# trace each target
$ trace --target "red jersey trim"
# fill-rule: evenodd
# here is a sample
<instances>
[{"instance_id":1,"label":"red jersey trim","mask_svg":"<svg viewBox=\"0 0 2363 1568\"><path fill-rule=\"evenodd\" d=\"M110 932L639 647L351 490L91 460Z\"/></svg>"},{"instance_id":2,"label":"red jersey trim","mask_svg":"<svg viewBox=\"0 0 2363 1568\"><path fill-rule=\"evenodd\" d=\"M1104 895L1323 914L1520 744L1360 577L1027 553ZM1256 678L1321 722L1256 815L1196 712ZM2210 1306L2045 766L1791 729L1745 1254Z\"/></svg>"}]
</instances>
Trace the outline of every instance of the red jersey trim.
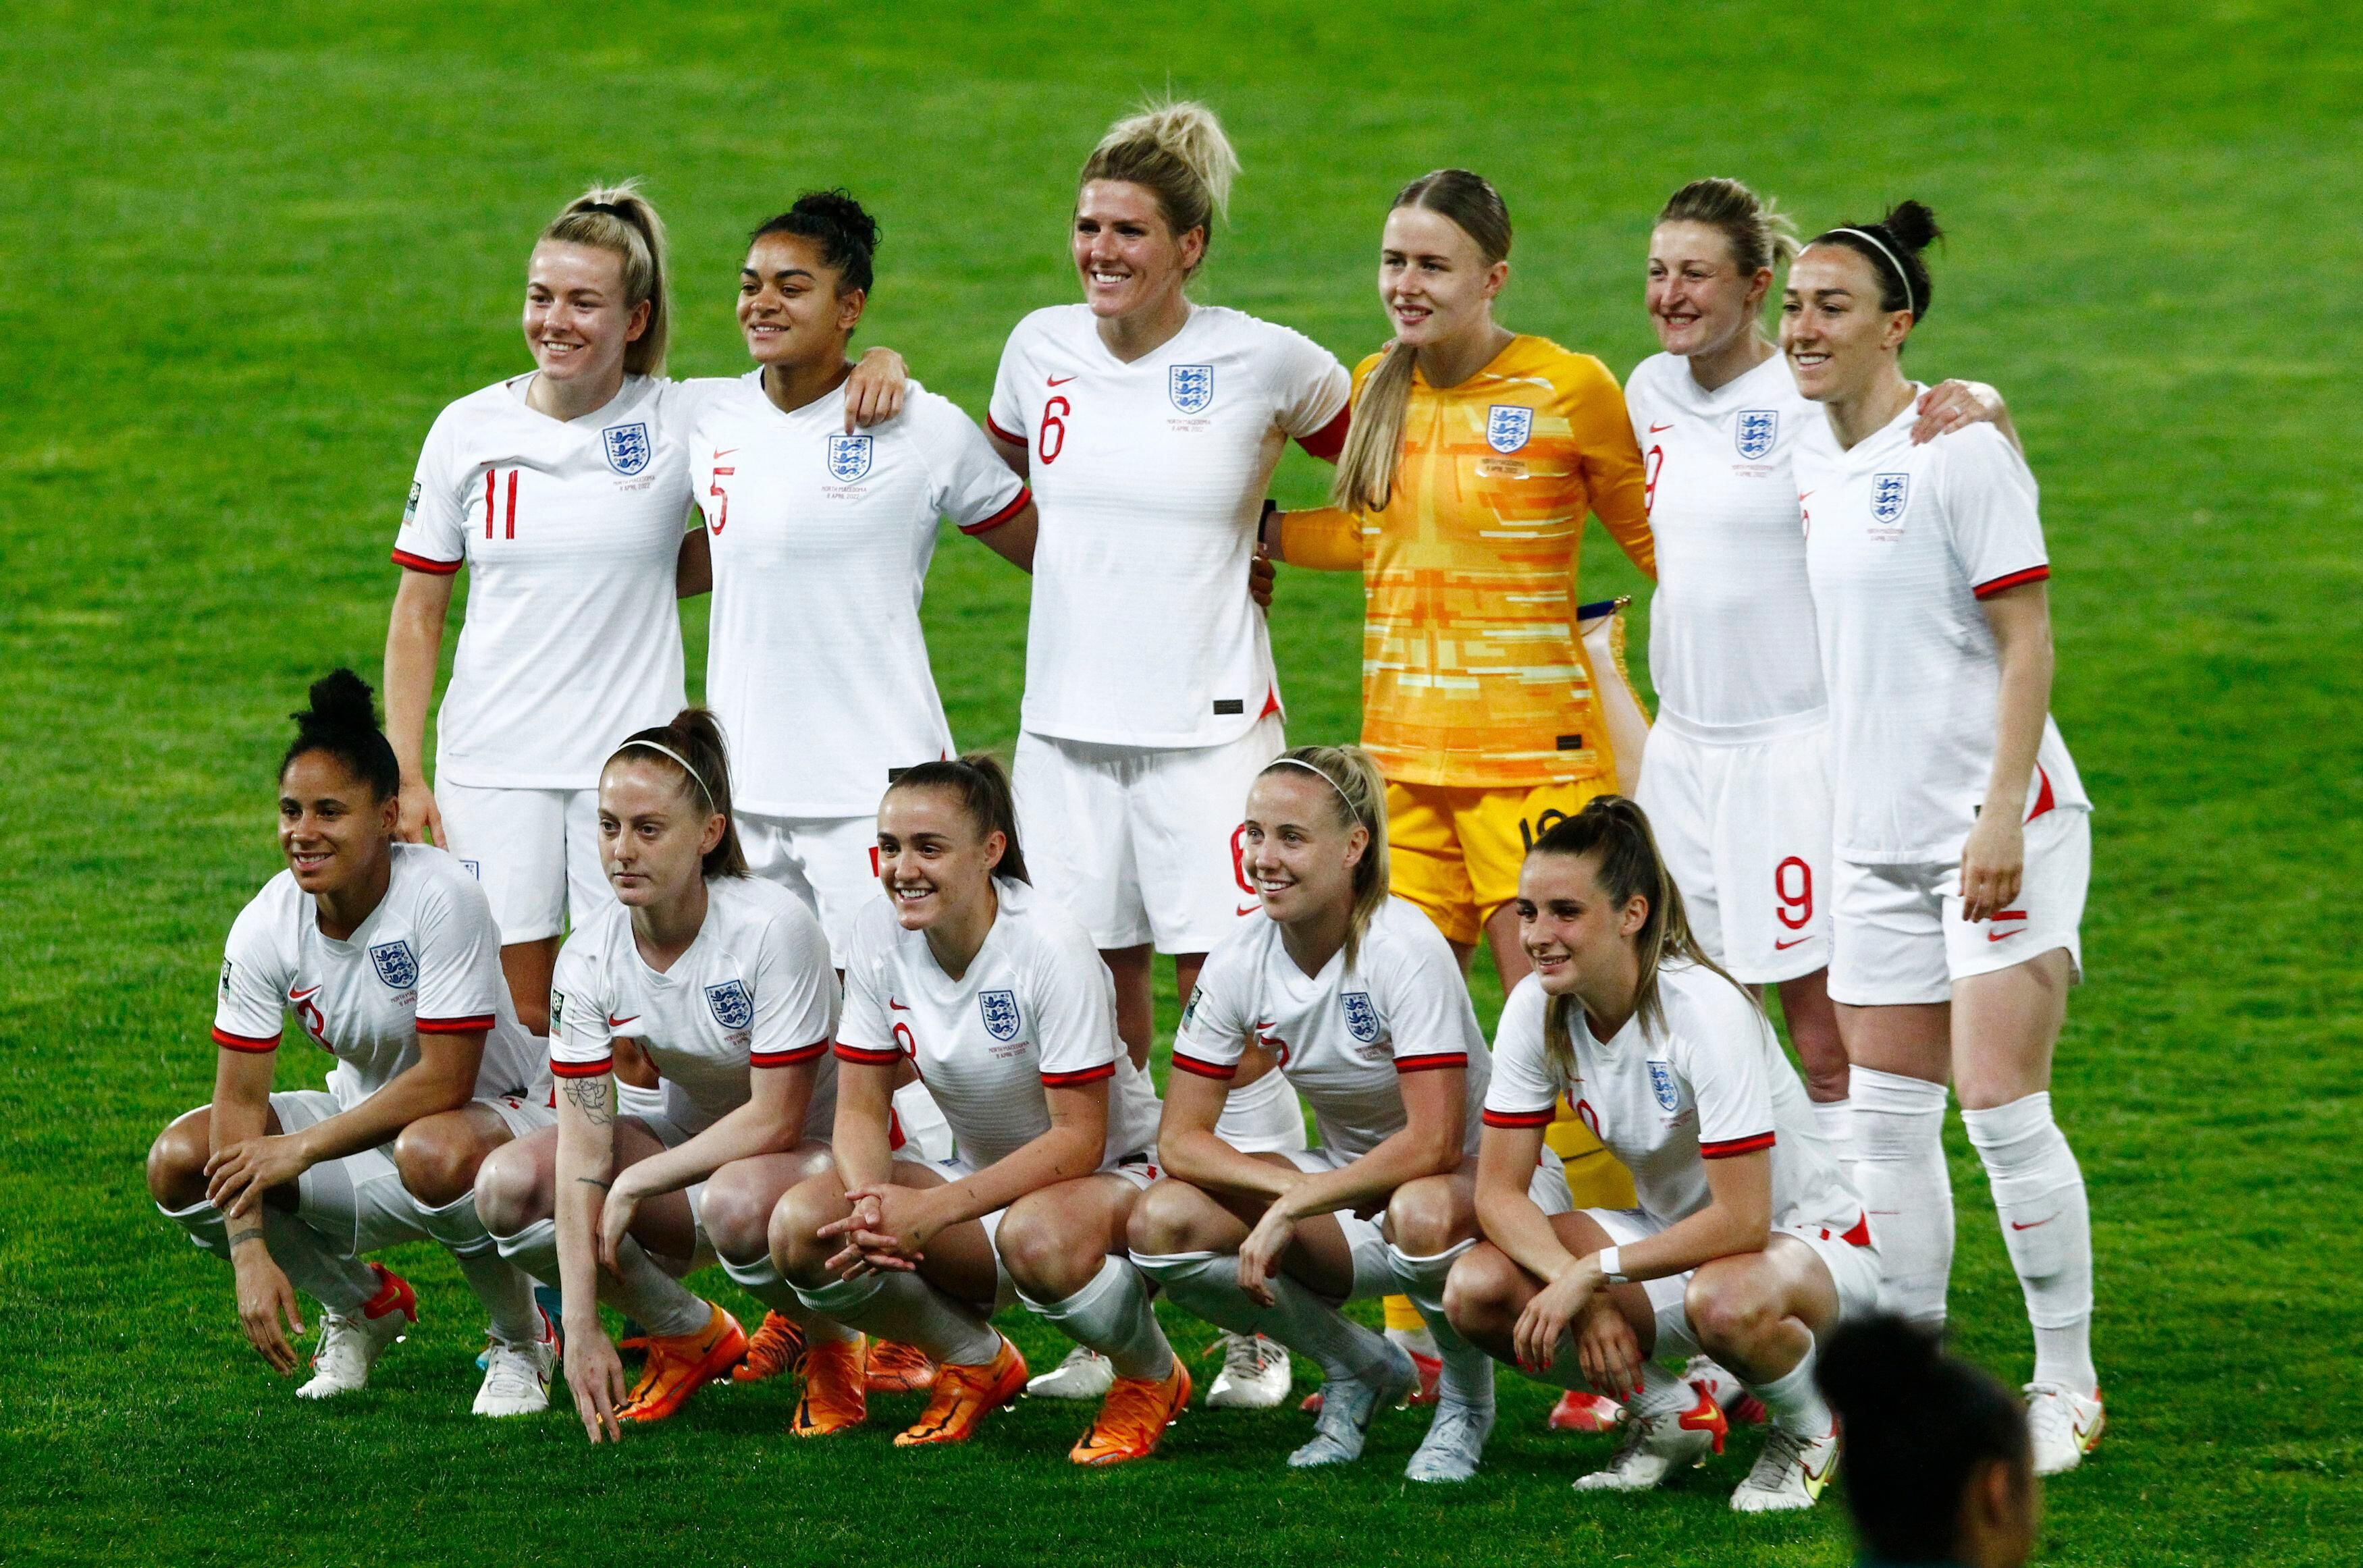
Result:
<instances>
[{"instance_id":1,"label":"red jersey trim","mask_svg":"<svg viewBox=\"0 0 2363 1568\"><path fill-rule=\"evenodd\" d=\"M2025 821L2030 822L2054 810L2057 805L2056 794L2047 771L2038 765L2037 775L2039 789L2036 800Z\"/></svg>"},{"instance_id":2,"label":"red jersey trim","mask_svg":"<svg viewBox=\"0 0 2363 1568\"><path fill-rule=\"evenodd\" d=\"M1843 1233L1840 1239L1852 1246L1864 1247L1871 1245L1871 1235L1866 1210L1858 1219L1854 1227Z\"/></svg>"},{"instance_id":3,"label":"red jersey trim","mask_svg":"<svg viewBox=\"0 0 2363 1568\"><path fill-rule=\"evenodd\" d=\"M750 1052L750 1066L760 1068L773 1068L802 1065L815 1061L830 1049L831 1042L826 1038L806 1046L777 1052Z\"/></svg>"},{"instance_id":4,"label":"red jersey trim","mask_svg":"<svg viewBox=\"0 0 2363 1568\"><path fill-rule=\"evenodd\" d=\"M1467 1053L1437 1053L1394 1058L1395 1070L1400 1074L1445 1068L1466 1068L1468 1065Z\"/></svg>"},{"instance_id":5,"label":"red jersey trim","mask_svg":"<svg viewBox=\"0 0 2363 1568\"><path fill-rule=\"evenodd\" d=\"M1982 600L2012 588L2031 582L2047 580L2051 570L2047 563L2003 575L1974 587L1973 593L1977 599Z\"/></svg>"},{"instance_id":6,"label":"red jersey trim","mask_svg":"<svg viewBox=\"0 0 2363 1568\"><path fill-rule=\"evenodd\" d=\"M1171 1055L1170 1065L1173 1069L1220 1081L1227 1081L1236 1077L1238 1069L1237 1064L1226 1066L1192 1056L1176 1049Z\"/></svg>"},{"instance_id":7,"label":"red jersey trim","mask_svg":"<svg viewBox=\"0 0 2363 1568\"><path fill-rule=\"evenodd\" d=\"M276 1034L267 1038L238 1035L216 1026L211 1032L213 1041L223 1049L250 1054L267 1054L277 1050L282 1037Z\"/></svg>"},{"instance_id":8,"label":"red jersey trim","mask_svg":"<svg viewBox=\"0 0 2363 1568\"><path fill-rule=\"evenodd\" d=\"M1041 1081L1046 1088L1075 1087L1113 1077L1116 1070L1115 1064L1112 1061L1097 1066L1069 1072L1055 1073L1044 1072L1039 1075Z\"/></svg>"},{"instance_id":9,"label":"red jersey trim","mask_svg":"<svg viewBox=\"0 0 2363 1568\"><path fill-rule=\"evenodd\" d=\"M593 1062L568 1062L551 1058L550 1066L553 1077L560 1078L588 1078L611 1073L613 1069L612 1055Z\"/></svg>"},{"instance_id":10,"label":"red jersey trim","mask_svg":"<svg viewBox=\"0 0 2363 1568\"><path fill-rule=\"evenodd\" d=\"M838 1060L860 1065L876 1066L891 1066L902 1059L902 1053L894 1049L874 1050L851 1046L840 1041L833 1043L833 1053Z\"/></svg>"},{"instance_id":11,"label":"red jersey trim","mask_svg":"<svg viewBox=\"0 0 2363 1568\"><path fill-rule=\"evenodd\" d=\"M1329 424L1309 436L1296 437L1297 444L1311 456L1325 462L1335 463L1344 449L1351 420L1350 399Z\"/></svg>"},{"instance_id":12,"label":"red jersey trim","mask_svg":"<svg viewBox=\"0 0 2363 1568\"><path fill-rule=\"evenodd\" d=\"M494 1015L487 1014L445 1019L417 1019L415 1029L420 1033L441 1034L461 1033L477 1031L488 1031L495 1025Z\"/></svg>"},{"instance_id":13,"label":"red jersey trim","mask_svg":"<svg viewBox=\"0 0 2363 1568\"><path fill-rule=\"evenodd\" d=\"M1033 500L1029 487L1023 484L1015 499L1004 508L987 518L972 524L960 525L960 532L971 536L987 532L1011 520Z\"/></svg>"},{"instance_id":14,"label":"red jersey trim","mask_svg":"<svg viewBox=\"0 0 2363 1568\"><path fill-rule=\"evenodd\" d=\"M985 423L987 433L997 438L1021 447L1026 445L1025 436L1004 430L988 414Z\"/></svg>"},{"instance_id":15,"label":"red jersey trim","mask_svg":"<svg viewBox=\"0 0 2363 1568\"><path fill-rule=\"evenodd\" d=\"M1703 1159L1722 1159L1757 1152L1774 1147L1777 1134L1770 1130L1760 1133L1736 1139L1716 1142L1702 1142L1699 1151Z\"/></svg>"},{"instance_id":16,"label":"red jersey trim","mask_svg":"<svg viewBox=\"0 0 2363 1568\"><path fill-rule=\"evenodd\" d=\"M1510 1129L1538 1129L1548 1127L1555 1120L1555 1107L1533 1111L1503 1111L1488 1109L1481 1113L1483 1125Z\"/></svg>"},{"instance_id":17,"label":"red jersey trim","mask_svg":"<svg viewBox=\"0 0 2363 1568\"><path fill-rule=\"evenodd\" d=\"M391 558L394 563L405 569L435 575L451 575L459 570L463 561L459 560L444 561L420 556L397 548L393 551Z\"/></svg>"}]
</instances>

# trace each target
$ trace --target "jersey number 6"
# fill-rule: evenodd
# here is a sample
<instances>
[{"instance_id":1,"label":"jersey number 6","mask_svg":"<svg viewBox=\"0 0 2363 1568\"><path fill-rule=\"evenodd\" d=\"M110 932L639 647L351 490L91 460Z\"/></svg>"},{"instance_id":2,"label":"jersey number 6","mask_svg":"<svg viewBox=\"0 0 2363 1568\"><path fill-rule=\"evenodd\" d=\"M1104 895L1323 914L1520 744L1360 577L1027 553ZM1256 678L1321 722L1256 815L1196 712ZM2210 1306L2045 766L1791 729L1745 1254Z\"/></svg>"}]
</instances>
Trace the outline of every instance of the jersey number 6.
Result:
<instances>
[{"instance_id":1,"label":"jersey number 6","mask_svg":"<svg viewBox=\"0 0 2363 1568\"><path fill-rule=\"evenodd\" d=\"M1063 448L1065 425L1059 416L1071 413L1071 404L1065 396L1052 396L1046 403L1037 440L1037 456L1046 465L1052 462Z\"/></svg>"}]
</instances>

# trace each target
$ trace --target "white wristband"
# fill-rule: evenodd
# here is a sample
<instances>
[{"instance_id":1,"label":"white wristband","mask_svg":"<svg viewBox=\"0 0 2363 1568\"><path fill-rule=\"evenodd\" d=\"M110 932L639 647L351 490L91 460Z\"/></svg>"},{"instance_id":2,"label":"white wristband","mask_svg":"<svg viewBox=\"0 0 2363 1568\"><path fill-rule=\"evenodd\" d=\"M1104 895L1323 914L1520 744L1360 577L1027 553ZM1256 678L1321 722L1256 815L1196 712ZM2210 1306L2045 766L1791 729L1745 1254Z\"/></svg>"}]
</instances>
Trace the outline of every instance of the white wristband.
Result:
<instances>
[{"instance_id":1,"label":"white wristband","mask_svg":"<svg viewBox=\"0 0 2363 1568\"><path fill-rule=\"evenodd\" d=\"M1618 1246L1611 1246L1600 1251L1595 1257L1605 1281L1610 1284L1620 1284L1628 1283L1621 1269L1621 1262Z\"/></svg>"}]
</instances>

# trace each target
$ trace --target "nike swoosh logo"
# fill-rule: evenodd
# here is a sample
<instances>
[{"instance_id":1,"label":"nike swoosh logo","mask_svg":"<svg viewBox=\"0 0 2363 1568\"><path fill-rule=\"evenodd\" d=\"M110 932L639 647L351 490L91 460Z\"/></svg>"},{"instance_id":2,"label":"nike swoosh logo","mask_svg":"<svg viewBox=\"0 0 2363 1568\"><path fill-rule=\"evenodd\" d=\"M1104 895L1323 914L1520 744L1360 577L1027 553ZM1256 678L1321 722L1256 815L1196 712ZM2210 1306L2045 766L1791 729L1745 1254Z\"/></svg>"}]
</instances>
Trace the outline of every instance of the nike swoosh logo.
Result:
<instances>
[{"instance_id":1,"label":"nike swoosh logo","mask_svg":"<svg viewBox=\"0 0 2363 1568\"><path fill-rule=\"evenodd\" d=\"M1054 388L1071 381L1078 377L1072 374L1063 377L1047 377L1047 385Z\"/></svg>"},{"instance_id":2,"label":"nike swoosh logo","mask_svg":"<svg viewBox=\"0 0 2363 1568\"><path fill-rule=\"evenodd\" d=\"M1810 936L1798 938L1784 942L1776 940L1775 944L1775 951L1784 951L1790 948L1814 939Z\"/></svg>"},{"instance_id":3,"label":"nike swoosh logo","mask_svg":"<svg viewBox=\"0 0 2363 1568\"><path fill-rule=\"evenodd\" d=\"M1986 936L1990 944L2011 938L2024 933L2025 928L2022 927L2014 930L2003 932L1989 932Z\"/></svg>"},{"instance_id":4,"label":"nike swoosh logo","mask_svg":"<svg viewBox=\"0 0 2363 1568\"><path fill-rule=\"evenodd\" d=\"M2042 1220L2024 1223L2013 1221L2010 1228L2014 1231L2021 1231L2036 1228L2048 1223L2059 1216L2056 1214Z\"/></svg>"},{"instance_id":5,"label":"nike swoosh logo","mask_svg":"<svg viewBox=\"0 0 2363 1568\"><path fill-rule=\"evenodd\" d=\"M1235 911L1236 915L1243 917L1259 911L1262 907L1259 901L1238 907Z\"/></svg>"},{"instance_id":6,"label":"nike swoosh logo","mask_svg":"<svg viewBox=\"0 0 2363 1568\"><path fill-rule=\"evenodd\" d=\"M1656 434L1674 427L1670 424L1665 425L1651 425L1648 428L1648 433Z\"/></svg>"},{"instance_id":7,"label":"nike swoosh logo","mask_svg":"<svg viewBox=\"0 0 2363 1568\"><path fill-rule=\"evenodd\" d=\"M710 461L717 460L723 457L730 455L736 452L738 448L730 448L727 449L717 449L713 453L713 457Z\"/></svg>"},{"instance_id":8,"label":"nike swoosh logo","mask_svg":"<svg viewBox=\"0 0 2363 1568\"><path fill-rule=\"evenodd\" d=\"M889 1005L891 1010L913 1010L908 1005L901 1003L890 995Z\"/></svg>"},{"instance_id":9,"label":"nike swoosh logo","mask_svg":"<svg viewBox=\"0 0 2363 1568\"><path fill-rule=\"evenodd\" d=\"M1801 502L1815 492L1810 491L1799 492L1798 498Z\"/></svg>"},{"instance_id":10,"label":"nike swoosh logo","mask_svg":"<svg viewBox=\"0 0 2363 1568\"><path fill-rule=\"evenodd\" d=\"M606 1018L606 1025L611 1029L621 1029L638 1022L638 1014L621 1019L611 1016Z\"/></svg>"}]
</instances>

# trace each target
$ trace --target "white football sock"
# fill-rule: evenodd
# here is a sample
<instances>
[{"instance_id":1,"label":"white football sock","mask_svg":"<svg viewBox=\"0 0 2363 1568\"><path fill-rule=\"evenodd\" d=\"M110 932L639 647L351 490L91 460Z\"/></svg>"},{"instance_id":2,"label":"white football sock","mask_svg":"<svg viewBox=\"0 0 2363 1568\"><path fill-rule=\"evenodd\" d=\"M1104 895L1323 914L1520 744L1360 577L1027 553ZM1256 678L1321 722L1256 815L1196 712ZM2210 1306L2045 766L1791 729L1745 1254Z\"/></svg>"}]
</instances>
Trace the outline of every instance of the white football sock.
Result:
<instances>
[{"instance_id":1,"label":"white football sock","mask_svg":"<svg viewBox=\"0 0 2363 1568\"><path fill-rule=\"evenodd\" d=\"M166 1209L159 1203L158 1209L164 1217L185 1229L194 1245L227 1262L230 1255L223 1217L210 1201L203 1201L182 1210Z\"/></svg>"},{"instance_id":2,"label":"white football sock","mask_svg":"<svg viewBox=\"0 0 2363 1568\"><path fill-rule=\"evenodd\" d=\"M273 1259L297 1289L316 1298L326 1309L341 1316L353 1316L380 1291L379 1279L364 1262L337 1248L327 1237L296 1216L272 1209L266 1203L260 1208L266 1244Z\"/></svg>"},{"instance_id":3,"label":"white football sock","mask_svg":"<svg viewBox=\"0 0 2363 1568\"><path fill-rule=\"evenodd\" d=\"M487 1311L493 1338L512 1345L536 1344L543 1336L544 1325L532 1296L533 1283L527 1274L498 1253L496 1242L480 1220L471 1192L439 1209L416 1204L419 1220L430 1236L449 1250Z\"/></svg>"},{"instance_id":4,"label":"white football sock","mask_svg":"<svg viewBox=\"0 0 2363 1568\"><path fill-rule=\"evenodd\" d=\"M1490 1355L1470 1343L1450 1324L1443 1307L1444 1285L1455 1261L1476 1244L1474 1237L1435 1255L1414 1256L1389 1243L1388 1257L1398 1289L1419 1309L1435 1348L1431 1352L1443 1364L1438 1385L1438 1397L1479 1408L1490 1408L1493 1403L1494 1366Z\"/></svg>"},{"instance_id":5,"label":"white football sock","mask_svg":"<svg viewBox=\"0 0 2363 1568\"><path fill-rule=\"evenodd\" d=\"M1850 1176L1855 1157L1852 1099L1848 1098L1832 1101L1809 1101L1818 1132Z\"/></svg>"},{"instance_id":6,"label":"white football sock","mask_svg":"<svg viewBox=\"0 0 2363 1568\"><path fill-rule=\"evenodd\" d=\"M798 1297L811 1310L873 1336L915 1345L942 1365L988 1365L999 1353L1002 1337L990 1324L913 1272L886 1271L812 1288L794 1286Z\"/></svg>"},{"instance_id":7,"label":"white football sock","mask_svg":"<svg viewBox=\"0 0 2363 1568\"><path fill-rule=\"evenodd\" d=\"M1027 1307L1078 1342L1107 1357L1118 1376L1159 1382L1172 1374L1173 1353L1151 1309L1149 1294L1139 1271L1126 1258L1110 1254L1093 1278L1073 1296L1048 1304L1019 1296Z\"/></svg>"},{"instance_id":8,"label":"white football sock","mask_svg":"<svg viewBox=\"0 0 2363 1568\"><path fill-rule=\"evenodd\" d=\"M2035 1381L2053 1383L2089 1397L2098 1386L2090 1348L2093 1265L2087 1193L2079 1165L2053 1118L2047 1090L1990 1110L1964 1110L1964 1122L1988 1175L2006 1247L2019 1279L2036 1344Z\"/></svg>"},{"instance_id":9,"label":"white football sock","mask_svg":"<svg viewBox=\"0 0 2363 1568\"><path fill-rule=\"evenodd\" d=\"M496 1249L503 1258L535 1278L553 1282L560 1280L555 1220L545 1218L529 1224L515 1234L494 1236Z\"/></svg>"},{"instance_id":10,"label":"white football sock","mask_svg":"<svg viewBox=\"0 0 2363 1568\"><path fill-rule=\"evenodd\" d=\"M1283 1274L1270 1278L1276 1306L1265 1308L1238 1286L1237 1254L1200 1253L1154 1255L1132 1253L1132 1260L1144 1273L1162 1283L1174 1301L1205 1321L1238 1333L1259 1333L1320 1364L1329 1379L1381 1382L1396 1362L1383 1336L1353 1322L1307 1287Z\"/></svg>"},{"instance_id":11,"label":"white football sock","mask_svg":"<svg viewBox=\"0 0 2363 1568\"><path fill-rule=\"evenodd\" d=\"M798 1326L808 1343L829 1342L852 1337L849 1330L804 1306L767 1253L749 1263L741 1263L724 1254L719 1261L727 1275L771 1310Z\"/></svg>"},{"instance_id":12,"label":"white football sock","mask_svg":"<svg viewBox=\"0 0 2363 1568\"><path fill-rule=\"evenodd\" d=\"M1302 1110L1294 1089L1283 1073L1274 1069L1249 1085L1230 1090L1215 1131L1218 1138L1241 1153L1301 1152L1309 1146Z\"/></svg>"},{"instance_id":13,"label":"white football sock","mask_svg":"<svg viewBox=\"0 0 2363 1568\"><path fill-rule=\"evenodd\" d=\"M1834 1418L1814 1383L1814 1373L1816 1362L1815 1349L1811 1346L1792 1371L1767 1383L1746 1383L1746 1386L1762 1402L1775 1424L1795 1433L1817 1439L1827 1435L1835 1426Z\"/></svg>"},{"instance_id":14,"label":"white football sock","mask_svg":"<svg viewBox=\"0 0 2363 1568\"><path fill-rule=\"evenodd\" d=\"M654 1337L671 1338L698 1333L712 1322L714 1308L658 1265L639 1241L627 1235L617 1247L612 1300Z\"/></svg>"},{"instance_id":15,"label":"white football sock","mask_svg":"<svg viewBox=\"0 0 2363 1568\"><path fill-rule=\"evenodd\" d=\"M1955 1231L1951 1189L1942 1141L1947 1086L1857 1066L1851 1072L1856 1187L1869 1213L1882 1267L1880 1307L1926 1327L1943 1328Z\"/></svg>"}]
</instances>

